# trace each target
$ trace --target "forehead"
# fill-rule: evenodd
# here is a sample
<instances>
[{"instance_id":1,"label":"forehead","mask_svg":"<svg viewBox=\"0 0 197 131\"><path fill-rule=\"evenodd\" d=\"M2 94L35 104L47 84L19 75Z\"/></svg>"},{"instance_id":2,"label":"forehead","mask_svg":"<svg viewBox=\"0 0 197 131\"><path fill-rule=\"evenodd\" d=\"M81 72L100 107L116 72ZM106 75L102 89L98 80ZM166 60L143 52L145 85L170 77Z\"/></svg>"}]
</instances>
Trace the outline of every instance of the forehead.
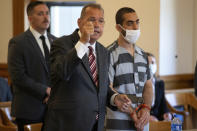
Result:
<instances>
[{"instance_id":1,"label":"forehead","mask_svg":"<svg viewBox=\"0 0 197 131\"><path fill-rule=\"evenodd\" d=\"M123 22L131 21L135 21L139 19L136 13L137 12L133 12L131 13L126 13L123 15L123 19L124 21Z\"/></svg>"},{"instance_id":2,"label":"forehead","mask_svg":"<svg viewBox=\"0 0 197 131\"><path fill-rule=\"evenodd\" d=\"M34 11L38 11L49 10L47 6L45 4L41 4L36 6L33 8Z\"/></svg>"},{"instance_id":3,"label":"forehead","mask_svg":"<svg viewBox=\"0 0 197 131\"><path fill-rule=\"evenodd\" d=\"M104 15L104 12L101 10L97 8L87 7L85 12L85 16L83 17L102 17L103 19Z\"/></svg>"}]
</instances>

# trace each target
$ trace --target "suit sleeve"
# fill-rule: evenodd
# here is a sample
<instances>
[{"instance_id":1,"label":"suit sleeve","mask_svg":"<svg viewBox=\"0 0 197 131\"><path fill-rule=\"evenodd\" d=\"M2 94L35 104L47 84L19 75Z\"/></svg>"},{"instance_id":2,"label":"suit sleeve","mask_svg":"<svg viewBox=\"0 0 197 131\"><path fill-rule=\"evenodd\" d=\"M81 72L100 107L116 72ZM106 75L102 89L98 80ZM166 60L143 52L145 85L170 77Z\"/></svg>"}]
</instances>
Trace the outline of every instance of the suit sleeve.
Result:
<instances>
[{"instance_id":1,"label":"suit sleeve","mask_svg":"<svg viewBox=\"0 0 197 131\"><path fill-rule=\"evenodd\" d=\"M11 41L10 39L8 50L8 70L11 77L11 78L13 85L17 86L18 87L22 90L28 94L29 94L42 101L45 96L46 89L46 85L44 85L41 83L35 82L37 81L30 77L29 77L26 72L27 72L25 60L23 52L23 50L25 50L20 41L12 39Z\"/></svg>"},{"instance_id":2,"label":"suit sleeve","mask_svg":"<svg viewBox=\"0 0 197 131\"><path fill-rule=\"evenodd\" d=\"M169 112L169 110L166 103L165 94L164 81L161 80L159 83L159 87L162 92L162 97L160 105L160 109L159 110L163 113L161 114L163 118L163 114Z\"/></svg>"},{"instance_id":3,"label":"suit sleeve","mask_svg":"<svg viewBox=\"0 0 197 131\"><path fill-rule=\"evenodd\" d=\"M69 80L72 73L76 67L81 61L81 60L77 55L77 54L76 50L74 46L72 46L72 42L67 40L67 43L63 43L66 41L57 40L59 41L54 41L54 42L51 48L50 60L51 64L51 76L52 86L59 82L60 81L64 80L68 81Z\"/></svg>"}]
</instances>

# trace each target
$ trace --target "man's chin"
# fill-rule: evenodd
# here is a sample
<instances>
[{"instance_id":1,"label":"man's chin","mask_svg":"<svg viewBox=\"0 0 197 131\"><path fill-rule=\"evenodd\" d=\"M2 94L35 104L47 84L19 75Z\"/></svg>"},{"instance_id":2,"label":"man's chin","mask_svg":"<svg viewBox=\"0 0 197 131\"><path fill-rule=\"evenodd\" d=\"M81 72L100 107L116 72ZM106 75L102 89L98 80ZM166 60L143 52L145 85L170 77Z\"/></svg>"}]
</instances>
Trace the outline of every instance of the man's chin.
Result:
<instances>
[{"instance_id":1,"label":"man's chin","mask_svg":"<svg viewBox=\"0 0 197 131\"><path fill-rule=\"evenodd\" d=\"M49 24L44 24L46 25L42 25L43 30L44 29L48 29L49 28Z\"/></svg>"},{"instance_id":2,"label":"man's chin","mask_svg":"<svg viewBox=\"0 0 197 131\"><path fill-rule=\"evenodd\" d=\"M91 35L90 38L91 39L96 41L102 36L97 34L95 35Z\"/></svg>"},{"instance_id":3,"label":"man's chin","mask_svg":"<svg viewBox=\"0 0 197 131\"><path fill-rule=\"evenodd\" d=\"M47 30L49 27L50 26L46 26L42 27L43 30Z\"/></svg>"}]
</instances>

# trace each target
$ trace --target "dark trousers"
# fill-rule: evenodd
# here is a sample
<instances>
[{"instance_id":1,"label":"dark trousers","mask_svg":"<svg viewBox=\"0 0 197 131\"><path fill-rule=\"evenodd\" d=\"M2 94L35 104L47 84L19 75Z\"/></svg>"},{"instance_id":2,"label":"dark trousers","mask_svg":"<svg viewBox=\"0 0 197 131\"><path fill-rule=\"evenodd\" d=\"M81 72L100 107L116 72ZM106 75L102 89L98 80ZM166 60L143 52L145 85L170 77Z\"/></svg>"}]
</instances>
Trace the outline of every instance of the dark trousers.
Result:
<instances>
[{"instance_id":1,"label":"dark trousers","mask_svg":"<svg viewBox=\"0 0 197 131\"><path fill-rule=\"evenodd\" d=\"M97 131L98 129L98 121L97 119L93 127L92 131Z\"/></svg>"},{"instance_id":2,"label":"dark trousers","mask_svg":"<svg viewBox=\"0 0 197 131\"><path fill-rule=\"evenodd\" d=\"M16 121L15 119L18 129L18 131L24 131L24 126L28 124L39 123L43 121L41 120L30 120L18 118L16 118Z\"/></svg>"}]
</instances>

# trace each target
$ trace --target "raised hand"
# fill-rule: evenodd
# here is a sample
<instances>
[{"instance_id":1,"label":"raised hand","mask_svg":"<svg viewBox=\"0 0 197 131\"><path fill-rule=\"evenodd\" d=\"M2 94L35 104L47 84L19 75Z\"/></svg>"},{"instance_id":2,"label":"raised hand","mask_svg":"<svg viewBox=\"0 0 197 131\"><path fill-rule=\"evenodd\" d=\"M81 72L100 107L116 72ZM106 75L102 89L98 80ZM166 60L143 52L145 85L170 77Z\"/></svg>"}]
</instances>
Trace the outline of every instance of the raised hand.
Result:
<instances>
[{"instance_id":1,"label":"raised hand","mask_svg":"<svg viewBox=\"0 0 197 131\"><path fill-rule=\"evenodd\" d=\"M80 30L81 32L81 34L80 41L85 44L90 41L90 35L93 35L94 33L94 27L93 23L89 21L90 22L85 23Z\"/></svg>"}]
</instances>

